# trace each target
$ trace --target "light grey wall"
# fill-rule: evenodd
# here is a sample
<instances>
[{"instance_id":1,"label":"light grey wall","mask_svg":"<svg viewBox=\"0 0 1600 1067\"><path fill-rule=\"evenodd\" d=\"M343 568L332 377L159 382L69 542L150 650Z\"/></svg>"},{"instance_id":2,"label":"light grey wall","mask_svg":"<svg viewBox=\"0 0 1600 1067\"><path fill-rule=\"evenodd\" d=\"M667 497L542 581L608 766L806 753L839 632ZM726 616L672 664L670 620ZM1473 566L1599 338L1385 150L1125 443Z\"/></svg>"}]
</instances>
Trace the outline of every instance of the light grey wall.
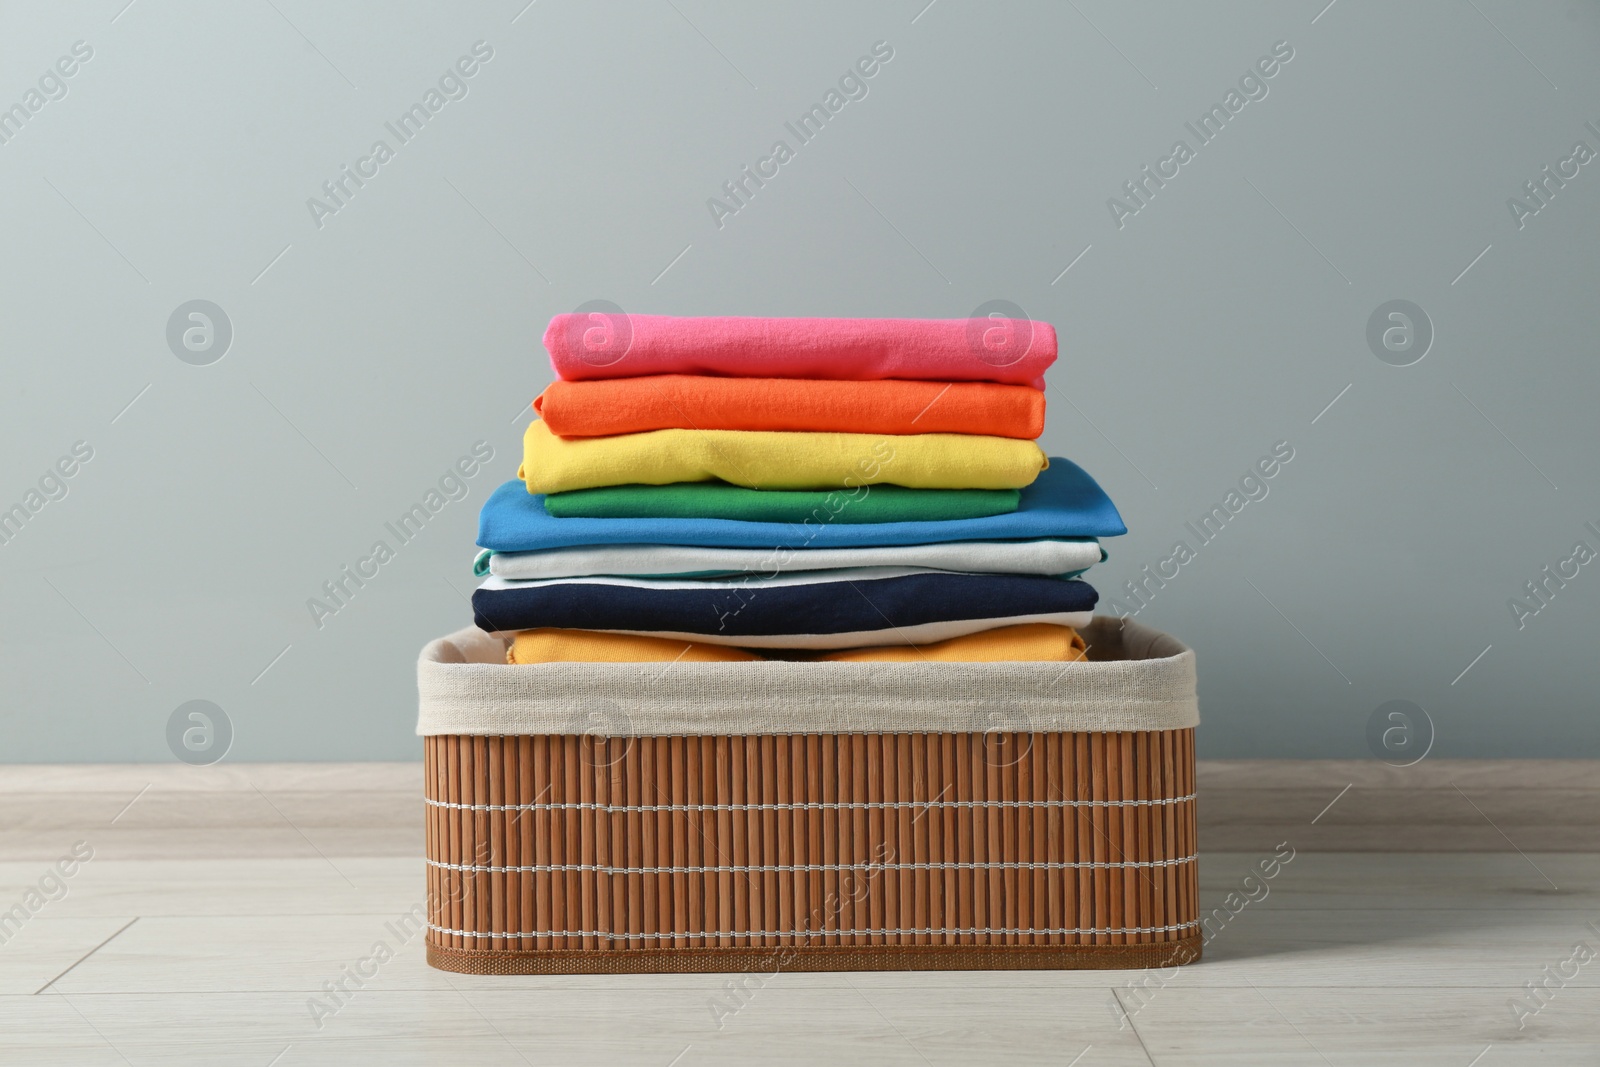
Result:
<instances>
[{"instance_id":1,"label":"light grey wall","mask_svg":"<svg viewBox=\"0 0 1600 1067\"><path fill-rule=\"evenodd\" d=\"M1368 718L1387 700L1414 701L1436 724L1435 756L1599 755L1600 564L1586 566L1520 627L1507 602L1599 529L1595 243L1600 234L1600 161L1585 166L1520 226L1506 202L1580 140L1600 151L1600 13L1593 3L1164 3L714 3L707 0L437 4L104 0L88 5L6 5L0 26L0 107L19 101L80 40L94 52L0 149L1 508L17 503L80 441L94 454L0 551L0 758L25 761L168 760L168 718L186 700L214 701L233 723L232 760L415 758L413 657L425 639L467 624L475 514L490 487L515 473L524 405L550 378L539 338L548 316L602 298L639 313L961 317L988 299L1007 299L1061 330L1045 446L1082 462L1114 496L1131 528L1093 579L1109 597L1184 540L1195 553L1138 613L1199 650L1206 756L1365 756ZM481 440L496 458L339 612L316 627L306 605ZM1107 200L1159 159L1279 41L1294 57L1137 212L1116 222ZM1436 335L1420 363L1393 367L1368 349L1368 316L1394 298L1421 305ZM230 350L210 366L181 362L167 343L168 317L196 298L220 305L233 327ZM894 56L808 145L784 128L882 40ZM1294 456L1208 545L1186 529L1280 441ZM480 40L493 55L406 145L385 129ZM706 202L781 138L796 157L719 228ZM381 138L395 155L320 227L306 203Z\"/></svg>"}]
</instances>

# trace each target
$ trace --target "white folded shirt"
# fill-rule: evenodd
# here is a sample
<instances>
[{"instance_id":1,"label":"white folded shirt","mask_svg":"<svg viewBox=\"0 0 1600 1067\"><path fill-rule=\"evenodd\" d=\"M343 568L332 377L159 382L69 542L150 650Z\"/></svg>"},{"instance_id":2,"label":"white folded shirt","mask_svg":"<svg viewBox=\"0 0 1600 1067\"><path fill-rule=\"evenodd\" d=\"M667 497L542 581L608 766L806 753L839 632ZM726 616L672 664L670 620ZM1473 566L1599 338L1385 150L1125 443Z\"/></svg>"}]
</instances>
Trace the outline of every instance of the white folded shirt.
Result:
<instances>
[{"instance_id":1,"label":"white folded shirt","mask_svg":"<svg viewBox=\"0 0 1600 1067\"><path fill-rule=\"evenodd\" d=\"M1061 575L1083 571L1101 561L1104 555L1096 539L1073 540L979 541L896 546L811 549L756 549L659 545L603 545L519 553L490 553L487 573L499 578L536 580L601 575L652 577L729 575L747 573L770 575L803 571L874 567L897 567L960 572Z\"/></svg>"}]
</instances>

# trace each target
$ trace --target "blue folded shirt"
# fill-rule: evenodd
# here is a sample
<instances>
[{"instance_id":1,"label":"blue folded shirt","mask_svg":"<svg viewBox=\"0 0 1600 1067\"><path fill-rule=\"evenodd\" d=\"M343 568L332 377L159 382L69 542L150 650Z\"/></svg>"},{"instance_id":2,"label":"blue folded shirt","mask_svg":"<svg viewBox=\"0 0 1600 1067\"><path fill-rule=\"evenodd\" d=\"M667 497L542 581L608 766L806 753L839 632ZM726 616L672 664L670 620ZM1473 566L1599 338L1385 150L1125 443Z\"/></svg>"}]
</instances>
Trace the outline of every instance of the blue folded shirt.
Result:
<instances>
[{"instance_id":1,"label":"blue folded shirt","mask_svg":"<svg viewBox=\"0 0 1600 1067\"><path fill-rule=\"evenodd\" d=\"M522 480L508 481L493 492L480 513L478 545L495 552L521 552L599 544L655 544L749 548L827 548L921 544L953 541L1099 537L1121 535L1127 530L1113 503L1089 475L1070 460L1054 457L1033 484L1021 490L1021 502L1016 512L970 519L864 524L818 522L801 524L716 519L664 518L556 518L545 512L543 495L529 494Z\"/></svg>"}]
</instances>

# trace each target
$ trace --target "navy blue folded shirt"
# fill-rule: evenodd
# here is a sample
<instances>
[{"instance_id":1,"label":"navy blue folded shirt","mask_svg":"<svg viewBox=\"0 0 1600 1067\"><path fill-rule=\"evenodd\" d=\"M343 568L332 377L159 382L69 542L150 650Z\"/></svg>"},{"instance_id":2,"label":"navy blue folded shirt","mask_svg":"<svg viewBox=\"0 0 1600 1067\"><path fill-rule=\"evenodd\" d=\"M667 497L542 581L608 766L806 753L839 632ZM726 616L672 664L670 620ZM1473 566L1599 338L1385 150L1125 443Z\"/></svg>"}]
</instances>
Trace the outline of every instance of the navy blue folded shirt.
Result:
<instances>
[{"instance_id":1,"label":"navy blue folded shirt","mask_svg":"<svg viewBox=\"0 0 1600 1067\"><path fill-rule=\"evenodd\" d=\"M820 571L805 579L646 582L642 580L601 579L516 582L490 578L472 597L477 626L490 631L556 628L687 635L699 640L770 647L849 647L857 645L922 643L1025 621L1043 621L1082 626L1088 619L1065 617L1091 612L1098 593L1084 581L1025 575L934 572L897 573L891 570L887 576L828 581Z\"/></svg>"}]
</instances>

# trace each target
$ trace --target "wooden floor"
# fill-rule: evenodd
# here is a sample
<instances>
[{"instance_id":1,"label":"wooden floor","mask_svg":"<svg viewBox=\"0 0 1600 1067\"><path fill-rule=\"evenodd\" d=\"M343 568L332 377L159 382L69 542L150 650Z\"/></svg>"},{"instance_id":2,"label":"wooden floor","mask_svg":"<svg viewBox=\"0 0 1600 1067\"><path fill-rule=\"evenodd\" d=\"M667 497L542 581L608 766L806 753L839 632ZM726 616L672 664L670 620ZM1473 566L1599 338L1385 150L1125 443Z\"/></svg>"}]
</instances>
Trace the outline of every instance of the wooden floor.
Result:
<instances>
[{"instance_id":1,"label":"wooden floor","mask_svg":"<svg viewBox=\"0 0 1600 1067\"><path fill-rule=\"evenodd\" d=\"M865 1064L1412 1065L1600 1064L1600 763L1430 761L1402 771L1366 762L1216 762L1201 765L1201 889L1207 912L1232 898L1237 913L1214 923L1203 963L1173 972L1070 972L783 974L734 998L724 976L473 977L430 970L418 939L397 938L393 922L422 903L420 764L0 767L0 1065L404 1065L861 1063ZM380 942L395 952L336 1011L312 1005ZM1244 905L1246 873L1284 842L1296 856ZM93 855L59 883L49 874L74 848ZM1547 992L1531 1000L1525 984L1544 981Z\"/></svg>"}]
</instances>

